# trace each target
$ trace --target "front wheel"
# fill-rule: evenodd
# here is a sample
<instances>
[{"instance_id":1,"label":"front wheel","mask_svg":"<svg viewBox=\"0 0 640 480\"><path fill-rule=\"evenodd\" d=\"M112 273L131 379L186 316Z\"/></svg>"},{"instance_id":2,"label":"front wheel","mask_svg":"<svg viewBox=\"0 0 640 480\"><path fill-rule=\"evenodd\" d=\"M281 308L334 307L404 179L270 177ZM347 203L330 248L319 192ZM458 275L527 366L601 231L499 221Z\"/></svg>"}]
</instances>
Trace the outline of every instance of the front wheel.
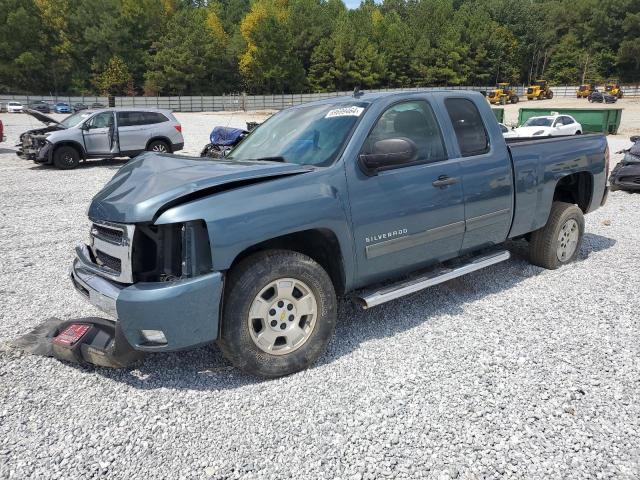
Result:
<instances>
[{"instance_id":1,"label":"front wheel","mask_svg":"<svg viewBox=\"0 0 640 480\"><path fill-rule=\"evenodd\" d=\"M241 262L229 272L223 308L221 336L218 343L224 356L235 366L246 372L266 377L277 377L290 374L309 367L323 354L335 328L337 304L333 285L326 271L310 257L296 252L283 250L269 250L252 255Z\"/></svg>"},{"instance_id":2,"label":"front wheel","mask_svg":"<svg viewBox=\"0 0 640 480\"><path fill-rule=\"evenodd\" d=\"M582 211L576 205L563 202L554 202L546 225L532 233L529 247L531 263L547 269L556 269L574 260L579 250L584 233L584 219Z\"/></svg>"},{"instance_id":3,"label":"front wheel","mask_svg":"<svg viewBox=\"0 0 640 480\"><path fill-rule=\"evenodd\" d=\"M74 148L70 146L61 146L56 149L53 155L53 163L56 168L65 170L70 169L74 169L79 165L80 159L80 155L78 151Z\"/></svg>"}]
</instances>

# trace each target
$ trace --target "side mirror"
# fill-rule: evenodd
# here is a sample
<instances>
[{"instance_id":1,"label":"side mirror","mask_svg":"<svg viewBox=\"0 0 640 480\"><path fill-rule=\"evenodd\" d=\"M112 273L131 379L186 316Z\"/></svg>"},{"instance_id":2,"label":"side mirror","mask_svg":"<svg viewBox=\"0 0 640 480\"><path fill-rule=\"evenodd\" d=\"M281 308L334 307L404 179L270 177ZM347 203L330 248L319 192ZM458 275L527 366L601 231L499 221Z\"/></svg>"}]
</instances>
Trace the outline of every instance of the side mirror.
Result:
<instances>
[{"instance_id":1,"label":"side mirror","mask_svg":"<svg viewBox=\"0 0 640 480\"><path fill-rule=\"evenodd\" d=\"M86 122L82 124L80 128L82 129L80 130L86 131L90 130L90 127Z\"/></svg>"},{"instance_id":2,"label":"side mirror","mask_svg":"<svg viewBox=\"0 0 640 480\"><path fill-rule=\"evenodd\" d=\"M360 164L364 172L368 175L375 175L379 172L411 163L416 160L417 148L415 143L407 138L401 137L381 140L374 143L370 153L361 153L359 157Z\"/></svg>"}]
</instances>

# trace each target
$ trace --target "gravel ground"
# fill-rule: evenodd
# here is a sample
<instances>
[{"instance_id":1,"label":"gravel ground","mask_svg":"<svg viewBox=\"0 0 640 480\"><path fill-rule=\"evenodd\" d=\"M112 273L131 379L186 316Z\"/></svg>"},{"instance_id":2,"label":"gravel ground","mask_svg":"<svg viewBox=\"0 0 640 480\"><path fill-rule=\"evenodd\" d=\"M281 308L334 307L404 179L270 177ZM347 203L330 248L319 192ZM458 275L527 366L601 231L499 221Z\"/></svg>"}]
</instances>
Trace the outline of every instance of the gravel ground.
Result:
<instances>
[{"instance_id":1,"label":"gravel ground","mask_svg":"<svg viewBox=\"0 0 640 480\"><path fill-rule=\"evenodd\" d=\"M215 346L184 353L151 355L137 368L126 370L85 368L0 348L0 478L259 478L263 479L498 478L638 478L640 474L640 334L637 287L640 282L640 196L614 192L605 207L586 217L587 233L577 262L553 272L528 265L524 244L512 243L513 260L364 312L348 302L341 302L336 335L317 367L285 378L265 381L241 374L229 365ZM87 233L86 210L91 197L123 163L114 161L93 162L67 173L21 161L10 151L16 137L30 122L25 115L2 116L10 140L0 146L0 342L22 334L52 315L65 319L98 313L75 293L66 277L75 246ZM214 124L242 125L247 115L178 114L186 134L186 153L198 153ZM613 151L622 148L637 126L625 123L625 136L609 137Z\"/></svg>"}]
</instances>

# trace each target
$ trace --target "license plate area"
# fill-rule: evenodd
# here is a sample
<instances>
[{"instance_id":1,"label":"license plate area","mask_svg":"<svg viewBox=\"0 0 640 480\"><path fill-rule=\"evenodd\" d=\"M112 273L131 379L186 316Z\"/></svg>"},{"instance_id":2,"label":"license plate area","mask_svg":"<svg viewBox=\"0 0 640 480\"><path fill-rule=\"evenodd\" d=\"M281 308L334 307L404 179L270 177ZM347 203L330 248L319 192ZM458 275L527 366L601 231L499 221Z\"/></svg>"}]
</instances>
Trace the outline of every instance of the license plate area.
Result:
<instances>
[{"instance_id":1,"label":"license plate area","mask_svg":"<svg viewBox=\"0 0 640 480\"><path fill-rule=\"evenodd\" d=\"M91 325L83 324L71 324L64 329L61 333L54 338L53 343L65 347L70 348L77 344L87 333L91 329Z\"/></svg>"}]
</instances>

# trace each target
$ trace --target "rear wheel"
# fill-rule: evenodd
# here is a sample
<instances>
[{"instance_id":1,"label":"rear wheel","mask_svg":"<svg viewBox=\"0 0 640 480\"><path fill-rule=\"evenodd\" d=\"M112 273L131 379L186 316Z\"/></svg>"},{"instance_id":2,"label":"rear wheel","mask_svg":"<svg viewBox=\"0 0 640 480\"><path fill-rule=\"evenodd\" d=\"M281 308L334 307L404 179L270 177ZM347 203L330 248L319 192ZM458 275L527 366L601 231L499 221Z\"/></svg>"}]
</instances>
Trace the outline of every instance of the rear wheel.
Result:
<instances>
[{"instance_id":1,"label":"rear wheel","mask_svg":"<svg viewBox=\"0 0 640 480\"><path fill-rule=\"evenodd\" d=\"M159 153L171 153L171 149L169 144L165 141L161 140L155 140L151 142L150 142L148 146L147 147L147 151L151 151Z\"/></svg>"},{"instance_id":2,"label":"rear wheel","mask_svg":"<svg viewBox=\"0 0 640 480\"><path fill-rule=\"evenodd\" d=\"M511 103L513 104L517 104L519 101L519 97L516 95L515 95L511 97Z\"/></svg>"},{"instance_id":3,"label":"rear wheel","mask_svg":"<svg viewBox=\"0 0 640 480\"><path fill-rule=\"evenodd\" d=\"M552 99L554 95L553 92L554 91L549 90L551 91L548 91L547 97L548 99Z\"/></svg>"},{"instance_id":4,"label":"rear wheel","mask_svg":"<svg viewBox=\"0 0 640 480\"><path fill-rule=\"evenodd\" d=\"M73 169L77 167L80 161L80 155L78 151L74 148L70 146L61 146L56 149L53 155L53 163L56 168L65 170L68 169Z\"/></svg>"},{"instance_id":5,"label":"rear wheel","mask_svg":"<svg viewBox=\"0 0 640 480\"><path fill-rule=\"evenodd\" d=\"M310 257L296 252L281 250L270 250L250 256L232 269L228 277L223 310L221 336L218 343L224 355L232 364L246 372L267 377L276 377L293 373L307 368L322 355L334 331L336 316L336 300L334 288L326 271Z\"/></svg>"},{"instance_id":6,"label":"rear wheel","mask_svg":"<svg viewBox=\"0 0 640 480\"><path fill-rule=\"evenodd\" d=\"M530 246L530 260L533 264L549 269L555 269L574 260L577 255L584 233L584 218L581 210L576 205L563 202L554 202L546 225L540 229L533 232L531 236Z\"/></svg>"}]
</instances>

